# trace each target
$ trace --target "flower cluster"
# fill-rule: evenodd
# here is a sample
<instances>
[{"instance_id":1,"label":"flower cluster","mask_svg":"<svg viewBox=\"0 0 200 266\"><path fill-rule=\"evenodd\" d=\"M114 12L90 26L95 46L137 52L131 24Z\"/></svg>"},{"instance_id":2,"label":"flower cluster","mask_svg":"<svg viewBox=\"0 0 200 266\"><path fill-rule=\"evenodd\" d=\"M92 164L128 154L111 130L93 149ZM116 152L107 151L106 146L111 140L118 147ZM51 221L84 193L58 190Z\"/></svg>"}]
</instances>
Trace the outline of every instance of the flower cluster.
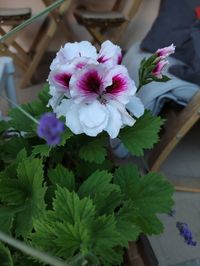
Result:
<instances>
[{"instance_id":1,"label":"flower cluster","mask_svg":"<svg viewBox=\"0 0 200 266\"><path fill-rule=\"evenodd\" d=\"M180 233L180 234L184 239L185 243L192 246L196 246L197 242L193 240L192 232L190 230L187 223L179 222L177 222L176 226L178 229Z\"/></svg>"},{"instance_id":2,"label":"flower cluster","mask_svg":"<svg viewBox=\"0 0 200 266\"><path fill-rule=\"evenodd\" d=\"M61 134L64 130L64 126L63 122L62 122L56 118L55 114L51 113L46 113L42 115L39 121L38 127L37 129L37 133L40 138L44 138L49 145L54 146L60 143L60 136Z\"/></svg>"},{"instance_id":3,"label":"flower cluster","mask_svg":"<svg viewBox=\"0 0 200 266\"><path fill-rule=\"evenodd\" d=\"M166 58L175 52L175 47L172 43L170 46L158 49L155 54L156 54L157 57L155 61L156 63L156 65L152 71L152 75L156 77L157 78L161 79L163 74L162 73L162 72L167 65L169 64L168 60L166 60Z\"/></svg>"},{"instance_id":4,"label":"flower cluster","mask_svg":"<svg viewBox=\"0 0 200 266\"><path fill-rule=\"evenodd\" d=\"M51 97L49 104L58 117L64 116L66 120L66 125L70 128L73 133L78 134L84 133L90 136L97 136L100 132L105 131L113 138L117 137L121 128L127 125L133 126L137 118L144 114L144 107L140 99L135 96L136 88L134 81L130 78L127 70L125 66L121 65L122 55L120 47L114 44L109 41L105 41L101 46L99 53L97 52L96 48L86 41L81 42L68 43L58 52L50 67L50 73L48 79L50 86L50 93Z\"/></svg>"}]
</instances>

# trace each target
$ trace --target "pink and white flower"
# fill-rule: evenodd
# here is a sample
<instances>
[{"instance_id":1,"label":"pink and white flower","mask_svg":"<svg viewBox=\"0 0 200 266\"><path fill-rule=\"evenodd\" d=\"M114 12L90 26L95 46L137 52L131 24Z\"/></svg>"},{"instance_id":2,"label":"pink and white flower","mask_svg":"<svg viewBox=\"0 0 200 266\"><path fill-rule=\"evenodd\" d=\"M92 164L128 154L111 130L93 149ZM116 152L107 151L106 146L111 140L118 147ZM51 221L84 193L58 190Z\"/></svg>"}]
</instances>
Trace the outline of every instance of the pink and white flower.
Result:
<instances>
[{"instance_id":1,"label":"pink and white flower","mask_svg":"<svg viewBox=\"0 0 200 266\"><path fill-rule=\"evenodd\" d=\"M49 105L51 106L58 117L65 116L66 120L66 125L76 134L84 133L90 136L95 136L104 130L113 138L117 137L121 128L127 125L132 126L136 121L134 117L138 117L142 115L144 111L144 107L141 101L135 96L136 90L134 81L130 79L127 69L124 66L120 65L122 57L120 47L111 43L110 41L106 41L102 45L98 55L96 49L89 42L71 43L66 44L57 54L51 65L51 71L48 78L50 86L50 94L52 97L49 101Z\"/></svg>"},{"instance_id":2,"label":"pink and white flower","mask_svg":"<svg viewBox=\"0 0 200 266\"><path fill-rule=\"evenodd\" d=\"M157 56L161 58L162 59L166 58L167 57L175 52L175 48L174 44L171 44L170 46L158 49L156 52Z\"/></svg>"},{"instance_id":3,"label":"pink and white flower","mask_svg":"<svg viewBox=\"0 0 200 266\"><path fill-rule=\"evenodd\" d=\"M104 130L107 131L111 138L117 137L121 128L126 125L132 126L135 122L135 120L127 111L125 106L129 104L131 112L137 117L143 114L144 110L143 105L135 95L136 89L134 82L130 78L126 69L124 66L116 66L109 70L101 65L89 65L80 71L75 73L70 80L70 86L71 100L64 99L56 110L58 117L62 116L66 116L66 125L76 134L84 133L90 136L95 136ZM134 109L134 103L136 104Z\"/></svg>"},{"instance_id":4,"label":"pink and white flower","mask_svg":"<svg viewBox=\"0 0 200 266\"><path fill-rule=\"evenodd\" d=\"M163 75L162 73L165 68L169 63L167 60L162 60L158 62L152 72L152 75L156 77L157 78L162 79L162 75Z\"/></svg>"},{"instance_id":5,"label":"pink and white flower","mask_svg":"<svg viewBox=\"0 0 200 266\"><path fill-rule=\"evenodd\" d=\"M102 42L101 48L99 52L98 59L97 59L99 63L101 63L105 64L110 67L114 66L118 64L121 64L122 60L122 55L121 48L119 46L115 45L111 42L108 40L103 43Z\"/></svg>"}]
</instances>

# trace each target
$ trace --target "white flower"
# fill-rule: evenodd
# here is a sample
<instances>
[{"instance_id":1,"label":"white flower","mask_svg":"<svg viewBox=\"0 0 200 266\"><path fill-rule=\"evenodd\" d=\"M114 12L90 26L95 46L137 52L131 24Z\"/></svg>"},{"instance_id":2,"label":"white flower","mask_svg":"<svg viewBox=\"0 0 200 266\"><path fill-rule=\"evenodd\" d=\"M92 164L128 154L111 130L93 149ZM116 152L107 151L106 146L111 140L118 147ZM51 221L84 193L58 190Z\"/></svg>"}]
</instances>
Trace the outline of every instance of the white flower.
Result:
<instances>
[{"instance_id":1,"label":"white flower","mask_svg":"<svg viewBox=\"0 0 200 266\"><path fill-rule=\"evenodd\" d=\"M122 58L121 48L119 46L115 45L111 42L108 40L104 42L103 42L101 46L101 48L99 52L98 59L97 59L99 63L102 63L110 67L114 66L118 64L121 64Z\"/></svg>"},{"instance_id":2,"label":"white flower","mask_svg":"<svg viewBox=\"0 0 200 266\"><path fill-rule=\"evenodd\" d=\"M97 136L100 132L105 131L113 138L117 137L121 128L127 125L131 126L136 122L135 117L140 117L144 111L144 107L140 100L135 96L136 90L134 81L130 79L127 69L124 66L120 65L122 57L121 50L119 46L113 44L109 41L104 42L101 47L99 54L97 53L96 48L86 41L78 43L67 43L57 54L50 67L51 70L48 79L50 86L50 95L52 96L49 103L58 117L64 116L66 119L66 125L76 134L84 133L90 136Z\"/></svg>"},{"instance_id":3,"label":"white flower","mask_svg":"<svg viewBox=\"0 0 200 266\"><path fill-rule=\"evenodd\" d=\"M104 130L113 138L117 137L121 128L126 125L132 126L135 122L135 120L127 111L125 106L130 103L130 99L137 99L135 96L136 88L134 83L130 78L126 69L124 66L116 66L109 70L101 65L90 65L75 73L70 80L70 92L71 96L70 100L64 99L55 111L59 118L61 116L66 116L66 125L76 134L84 133L90 136L95 136ZM144 108L141 102L136 105L138 106L134 109L133 105L130 109L136 117L144 112Z\"/></svg>"},{"instance_id":4,"label":"white flower","mask_svg":"<svg viewBox=\"0 0 200 266\"><path fill-rule=\"evenodd\" d=\"M97 53L96 49L90 42L86 41L80 41L82 42L66 43L64 47L59 50L57 54L55 59L53 61L50 66L50 70L51 70L55 69L58 65L63 64L69 63L72 60L76 58L84 57L89 58L95 60L97 60Z\"/></svg>"}]
</instances>

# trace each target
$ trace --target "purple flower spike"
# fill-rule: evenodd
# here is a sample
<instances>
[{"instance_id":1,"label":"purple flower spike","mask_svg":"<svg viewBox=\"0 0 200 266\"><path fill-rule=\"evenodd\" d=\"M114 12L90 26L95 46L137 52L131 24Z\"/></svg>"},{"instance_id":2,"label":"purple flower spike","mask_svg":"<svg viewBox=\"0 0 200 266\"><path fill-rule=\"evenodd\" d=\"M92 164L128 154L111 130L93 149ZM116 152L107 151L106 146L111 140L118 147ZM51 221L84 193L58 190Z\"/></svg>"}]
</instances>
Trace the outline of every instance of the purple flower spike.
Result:
<instances>
[{"instance_id":1,"label":"purple flower spike","mask_svg":"<svg viewBox=\"0 0 200 266\"><path fill-rule=\"evenodd\" d=\"M46 113L42 115L39 121L39 124L37 129L37 133L39 137L45 139L48 145L53 146L58 145L60 142L60 136L61 134L64 130L64 123L57 119L54 113Z\"/></svg>"},{"instance_id":2,"label":"purple flower spike","mask_svg":"<svg viewBox=\"0 0 200 266\"><path fill-rule=\"evenodd\" d=\"M192 232L190 230L188 226L188 224L180 222L177 222L176 227L177 227L179 231L181 236L183 237L185 241L184 241L187 245L196 246L197 242L193 240Z\"/></svg>"}]
</instances>

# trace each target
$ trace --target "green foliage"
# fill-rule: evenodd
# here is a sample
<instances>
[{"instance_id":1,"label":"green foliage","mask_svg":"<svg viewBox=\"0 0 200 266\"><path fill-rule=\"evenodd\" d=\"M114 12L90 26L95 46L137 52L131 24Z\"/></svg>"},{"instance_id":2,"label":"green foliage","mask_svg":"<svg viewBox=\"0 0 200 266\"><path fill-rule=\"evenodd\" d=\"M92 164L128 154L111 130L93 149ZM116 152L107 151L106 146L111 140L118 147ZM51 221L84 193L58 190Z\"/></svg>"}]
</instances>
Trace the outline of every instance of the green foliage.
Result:
<instances>
[{"instance_id":1,"label":"green foliage","mask_svg":"<svg viewBox=\"0 0 200 266\"><path fill-rule=\"evenodd\" d=\"M86 161L90 162L94 162L100 164L104 161L107 153L105 148L105 144L103 140L102 142L102 139L95 139L84 145L83 145L79 151L79 154L80 158Z\"/></svg>"},{"instance_id":2,"label":"green foliage","mask_svg":"<svg viewBox=\"0 0 200 266\"><path fill-rule=\"evenodd\" d=\"M75 135L67 128L63 134L61 144L55 147L50 147L42 140L36 137L36 126L32 120L15 108L10 113L11 121L5 123L0 121L0 165L1 169L0 176L0 230L16 238L29 242L37 248L74 265L121 265L123 258L123 252L129 241L137 240L140 233L150 234L158 234L162 232L163 226L156 214L170 212L173 203L172 196L173 189L170 184L161 176L155 173L149 173L142 177L135 166L116 166L107 155L107 146L109 141L105 134L100 134L97 139L82 135ZM119 136L126 147L133 155L142 156L145 149L150 149L158 140L158 132L163 122L160 118L152 116L148 111L139 119L134 126L121 129ZM41 92L37 101L21 106L29 113L36 119L40 118L41 114L48 111L47 105L49 98L47 85ZM20 266L40 264L19 252L12 249L13 260L15 264ZM4 140L4 130L8 130L15 134ZM0 246L6 259L9 250Z\"/></svg>"},{"instance_id":3,"label":"green foliage","mask_svg":"<svg viewBox=\"0 0 200 266\"><path fill-rule=\"evenodd\" d=\"M0 242L0 260L1 266L13 266L13 263L11 255L9 250L5 245Z\"/></svg>"},{"instance_id":4,"label":"green foliage","mask_svg":"<svg viewBox=\"0 0 200 266\"><path fill-rule=\"evenodd\" d=\"M9 226L6 227L2 225L1 230L8 232L10 228L11 229L13 218L15 223L15 232L17 236L22 235L20 236L26 237L28 233L30 233L32 229L32 218L39 216L41 212L45 209L44 197L46 189L43 183L43 167L42 162L38 159L26 158L20 162L17 167L16 175L11 178L7 178L6 171L1 174L0 187L0 198L3 205L1 206L0 210L0 214L4 220L7 220ZM24 157L26 152L22 151L17 159Z\"/></svg>"},{"instance_id":5,"label":"green foliage","mask_svg":"<svg viewBox=\"0 0 200 266\"><path fill-rule=\"evenodd\" d=\"M127 149L133 154L137 156L143 156L144 152L144 149L149 149L153 148L153 145L158 142L159 137L158 134L160 130L161 125L163 124L163 120L159 117L153 116L149 113L151 112L146 111L144 115L137 120L136 124L132 127L125 127L120 133L120 138Z\"/></svg>"},{"instance_id":6,"label":"green foliage","mask_svg":"<svg viewBox=\"0 0 200 266\"><path fill-rule=\"evenodd\" d=\"M173 188L171 184L165 179L161 176L156 173L150 173L144 176L140 176L137 168L131 165L123 166L116 170L114 180L117 185L119 185L124 196L124 199L133 203L134 210L134 221L140 228L144 233L152 234L155 233L162 233L162 227L156 216L156 213L169 213L170 210L173 204L172 196L173 192ZM155 225L158 225L157 228ZM156 227L157 231L155 232Z\"/></svg>"},{"instance_id":7,"label":"green foliage","mask_svg":"<svg viewBox=\"0 0 200 266\"><path fill-rule=\"evenodd\" d=\"M75 178L73 172L68 170L68 169L63 166L58 164L55 169L52 169L48 171L48 176L50 179L53 185L58 185L62 187L66 187L69 191L71 191L75 189Z\"/></svg>"}]
</instances>

